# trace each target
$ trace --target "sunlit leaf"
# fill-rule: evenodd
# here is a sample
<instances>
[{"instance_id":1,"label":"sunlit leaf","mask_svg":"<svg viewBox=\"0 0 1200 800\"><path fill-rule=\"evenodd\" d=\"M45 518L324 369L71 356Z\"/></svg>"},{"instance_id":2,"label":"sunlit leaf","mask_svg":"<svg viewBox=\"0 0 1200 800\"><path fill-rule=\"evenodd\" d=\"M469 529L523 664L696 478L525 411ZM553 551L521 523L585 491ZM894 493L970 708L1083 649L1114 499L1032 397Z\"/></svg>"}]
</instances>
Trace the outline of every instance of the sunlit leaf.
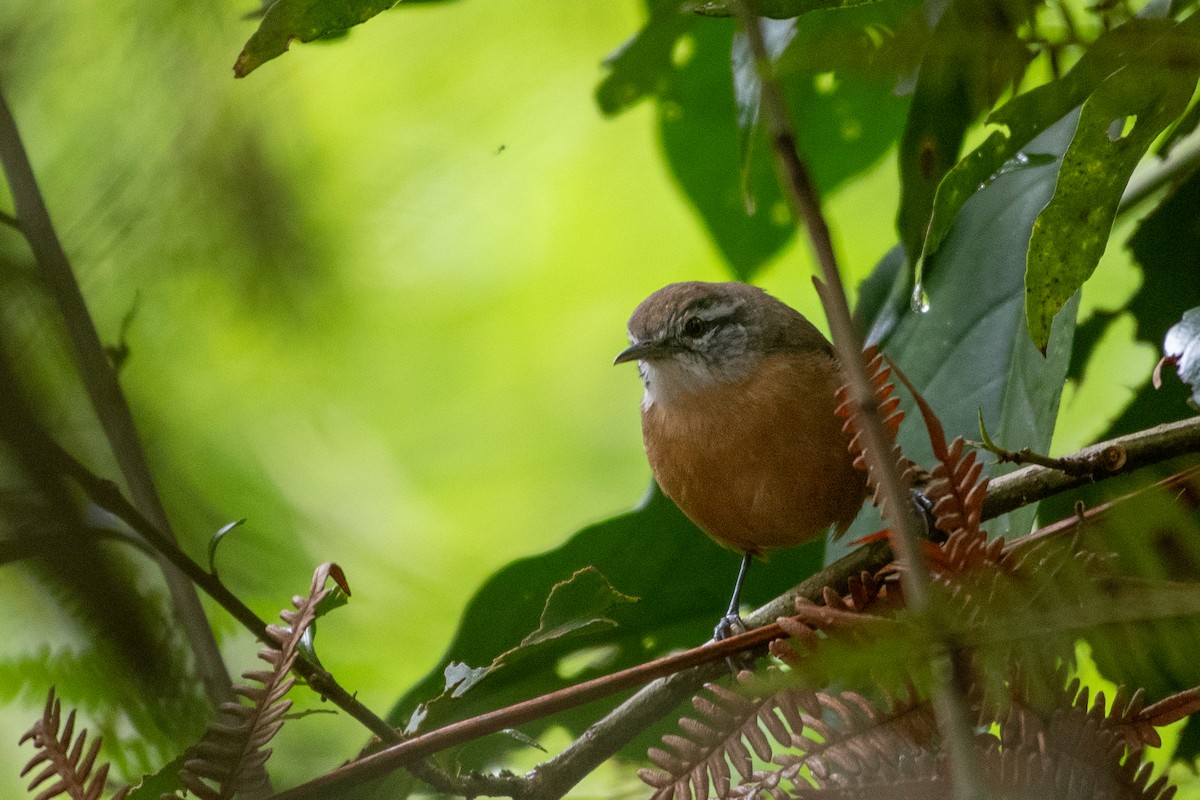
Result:
<instances>
[{"instance_id":1,"label":"sunlit leaf","mask_svg":"<svg viewBox=\"0 0 1200 800\"><path fill-rule=\"evenodd\" d=\"M851 8L858 6L872 4L884 0L758 0L753 7L756 14L767 19L780 20L795 18L813 11ZM713 16L731 16L734 8L728 0L693 0L684 4L688 10L700 15Z\"/></svg>"},{"instance_id":2,"label":"sunlit leaf","mask_svg":"<svg viewBox=\"0 0 1200 800\"><path fill-rule=\"evenodd\" d=\"M1083 106L1075 136L1063 159L1054 195L1035 223L1029 246L1026 278L1026 313L1031 336L1038 349L1046 347L1052 320L1064 303L1090 277L1106 247L1118 204L1132 171L1158 135L1186 109L1200 75L1200 38L1179 37L1167 37L1150 53L1104 80Z\"/></svg>"},{"instance_id":3,"label":"sunlit leaf","mask_svg":"<svg viewBox=\"0 0 1200 800\"><path fill-rule=\"evenodd\" d=\"M1085 101L1101 82L1157 45L1166 36L1176 29L1176 22L1166 19L1136 18L1100 36L1062 78L1020 94L990 115L987 122L1001 126L946 174L938 188L924 248L926 254L936 251L947 233L958 211L971 196L989 183L1002 168L1020 168L1037 155L1037 149L1026 147L1036 135ZM1182 25L1194 27L1193 18Z\"/></svg>"},{"instance_id":4,"label":"sunlit leaf","mask_svg":"<svg viewBox=\"0 0 1200 800\"><path fill-rule=\"evenodd\" d=\"M317 39L344 35L347 30L392 7L398 0L276 0L264 13L257 29L247 42L234 65L235 77L245 77L264 63L285 53L294 41L307 42Z\"/></svg>"},{"instance_id":5,"label":"sunlit leaf","mask_svg":"<svg viewBox=\"0 0 1200 800\"><path fill-rule=\"evenodd\" d=\"M527 646L552 640L594 624L615 625L606 615L612 608L622 604L636 602L637 598L622 593L616 590L604 575L593 567L589 566L576 571L570 578L554 586L543 610L538 628L523 639L520 646Z\"/></svg>"}]
</instances>

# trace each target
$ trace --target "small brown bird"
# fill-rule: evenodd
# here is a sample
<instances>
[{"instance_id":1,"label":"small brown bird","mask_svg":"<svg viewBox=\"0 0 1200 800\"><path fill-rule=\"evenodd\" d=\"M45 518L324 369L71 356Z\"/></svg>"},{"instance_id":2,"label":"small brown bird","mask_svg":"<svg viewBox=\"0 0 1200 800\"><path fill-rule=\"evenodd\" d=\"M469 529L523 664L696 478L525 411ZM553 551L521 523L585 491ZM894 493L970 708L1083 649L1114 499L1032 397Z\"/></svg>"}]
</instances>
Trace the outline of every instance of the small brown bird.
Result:
<instances>
[{"instance_id":1,"label":"small brown bird","mask_svg":"<svg viewBox=\"0 0 1200 800\"><path fill-rule=\"evenodd\" d=\"M739 283L686 282L668 285L649 296L633 313L628 326L631 345L616 357L614 364L636 360L646 390L642 402L642 430L647 457L659 486L697 526L719 543L744 553L730 605L715 634L719 639L742 627L738 612L742 583L752 558L770 548L794 546L823 535L832 525L840 534L855 517L865 496L865 474L853 467L847 439L834 412L841 373L832 346L803 315L755 287Z\"/></svg>"}]
</instances>

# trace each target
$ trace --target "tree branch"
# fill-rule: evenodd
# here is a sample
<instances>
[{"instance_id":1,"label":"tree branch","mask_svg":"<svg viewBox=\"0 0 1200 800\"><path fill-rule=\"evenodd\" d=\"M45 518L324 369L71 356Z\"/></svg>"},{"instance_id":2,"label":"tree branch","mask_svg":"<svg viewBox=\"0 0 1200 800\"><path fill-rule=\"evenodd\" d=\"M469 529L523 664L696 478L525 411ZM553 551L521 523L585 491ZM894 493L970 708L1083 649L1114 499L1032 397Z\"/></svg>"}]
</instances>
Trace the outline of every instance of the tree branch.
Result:
<instances>
[{"instance_id":1,"label":"tree branch","mask_svg":"<svg viewBox=\"0 0 1200 800\"><path fill-rule=\"evenodd\" d=\"M41 276L56 302L64 320L79 372L91 403L136 505L172 543L175 539L154 483L130 410L93 323L63 247L56 234L10 108L0 90L0 158L14 202L16 228L26 237ZM234 700L230 678L193 584L167 562L159 559L173 602L173 611L190 643L208 695L214 705Z\"/></svg>"},{"instance_id":2,"label":"tree branch","mask_svg":"<svg viewBox=\"0 0 1200 800\"><path fill-rule=\"evenodd\" d=\"M1113 476L1128 473L1140 468L1178 456L1200 451L1200 416L1161 425L1084 448L1063 459L1076 462L1089 462L1116 448L1124 449L1125 463L1118 469L1107 474ZM1033 465L994 478L989 482L988 495L984 502L983 519L989 519L1060 493L1094 481L1095 476L1073 474L1041 465Z\"/></svg>"}]
</instances>

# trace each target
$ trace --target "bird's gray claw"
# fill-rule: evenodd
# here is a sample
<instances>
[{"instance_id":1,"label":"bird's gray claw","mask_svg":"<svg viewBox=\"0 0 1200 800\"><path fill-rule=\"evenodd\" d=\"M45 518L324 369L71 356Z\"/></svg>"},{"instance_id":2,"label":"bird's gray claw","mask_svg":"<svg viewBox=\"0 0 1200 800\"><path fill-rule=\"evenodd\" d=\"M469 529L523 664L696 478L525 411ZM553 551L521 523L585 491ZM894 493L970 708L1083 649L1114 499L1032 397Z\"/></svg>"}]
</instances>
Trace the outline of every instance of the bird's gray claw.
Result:
<instances>
[{"instance_id":1,"label":"bird's gray claw","mask_svg":"<svg viewBox=\"0 0 1200 800\"><path fill-rule=\"evenodd\" d=\"M714 630L714 641L720 641L743 633L747 630L745 624L739 615L735 614L728 614L719 621Z\"/></svg>"}]
</instances>

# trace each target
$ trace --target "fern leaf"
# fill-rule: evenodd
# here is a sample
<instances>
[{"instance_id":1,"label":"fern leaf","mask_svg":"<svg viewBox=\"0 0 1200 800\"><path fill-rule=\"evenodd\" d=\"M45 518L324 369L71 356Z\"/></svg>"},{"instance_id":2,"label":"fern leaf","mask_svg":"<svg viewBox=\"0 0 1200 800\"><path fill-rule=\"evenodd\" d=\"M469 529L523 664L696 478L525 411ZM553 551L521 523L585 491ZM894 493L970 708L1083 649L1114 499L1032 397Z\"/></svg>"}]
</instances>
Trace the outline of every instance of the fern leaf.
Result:
<instances>
[{"instance_id":1,"label":"fern leaf","mask_svg":"<svg viewBox=\"0 0 1200 800\"><path fill-rule=\"evenodd\" d=\"M39 766L45 767L31 779L28 789L33 791L53 778L59 779L40 791L35 800L47 800L65 794L74 800L99 800L106 783L109 767L106 762L93 772L101 745L101 737L96 737L88 748L86 729L75 730L76 711L72 710L62 725L61 705L52 686L49 692L42 716L20 739L21 744L31 740L38 751L22 769L21 776L25 776ZM112 800L121 800L130 792L130 787L123 787L113 795Z\"/></svg>"},{"instance_id":2,"label":"fern leaf","mask_svg":"<svg viewBox=\"0 0 1200 800\"><path fill-rule=\"evenodd\" d=\"M891 457L903 474L911 475L916 466L903 457L894 439L904 416L899 409L899 398L894 395L895 387L890 381L892 368L875 346L871 346L863 352L866 374L873 390L874 395L891 449ZM867 484L872 493L872 503L880 508L885 518L889 515L883 507L878 477L866 455L859 427L860 410L851 395L848 385L844 385L836 392L837 406L834 411L843 421L843 431L851 438L848 448L853 457L854 466L867 472Z\"/></svg>"},{"instance_id":3,"label":"fern leaf","mask_svg":"<svg viewBox=\"0 0 1200 800\"><path fill-rule=\"evenodd\" d=\"M228 800L238 793L256 790L265 786L267 778L263 767L272 751L264 746L278 733L291 702L285 697L296 681L289 674L297 656L297 648L306 631L316 618L317 606L332 590L325 586L331 576L344 587L344 577L336 564L327 563L317 567L307 596L292 598L294 608L281 611L280 616L286 626L268 625L267 634L279 644L277 648L263 647L257 656L269 665L270 669L244 671L242 678L255 683L235 686L233 691L250 703L233 702L222 704L217 717L209 726L201 741L189 749L179 776L186 789L203 800Z\"/></svg>"}]
</instances>

